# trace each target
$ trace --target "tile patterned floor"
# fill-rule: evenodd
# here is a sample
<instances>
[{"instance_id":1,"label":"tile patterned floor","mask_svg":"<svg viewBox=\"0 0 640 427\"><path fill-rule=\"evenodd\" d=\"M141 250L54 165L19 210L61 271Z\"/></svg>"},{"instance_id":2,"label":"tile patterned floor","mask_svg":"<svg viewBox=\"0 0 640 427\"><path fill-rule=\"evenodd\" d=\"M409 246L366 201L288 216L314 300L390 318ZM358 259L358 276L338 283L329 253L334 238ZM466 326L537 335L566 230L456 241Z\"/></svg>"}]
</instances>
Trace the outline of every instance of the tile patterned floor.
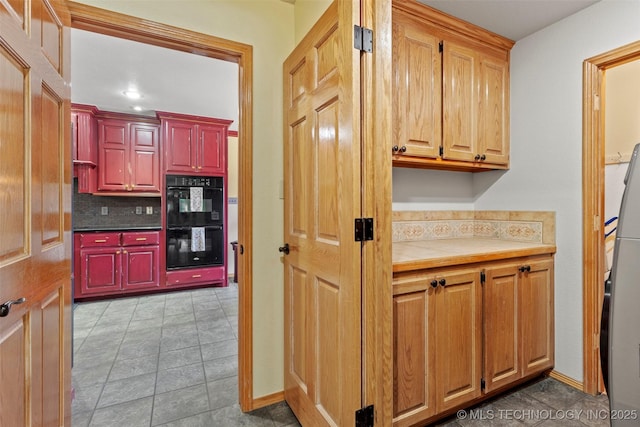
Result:
<instances>
[{"instance_id":1,"label":"tile patterned floor","mask_svg":"<svg viewBox=\"0 0 640 427\"><path fill-rule=\"evenodd\" d=\"M281 403L243 415L238 405L237 380L237 284L224 288L211 288L76 304L74 310L74 365L71 376L76 396L72 404L72 426L77 427L105 427L112 426L143 427L252 426L261 427L300 426L287 404Z\"/></svg>"},{"instance_id":2,"label":"tile patterned floor","mask_svg":"<svg viewBox=\"0 0 640 427\"><path fill-rule=\"evenodd\" d=\"M71 376L76 396L72 404L72 425L76 427L141 426L189 427L234 426L277 427L300 425L286 403L280 403L243 415L237 403L237 286L232 284L226 288L211 288L76 304L74 311L74 365ZM606 396L589 396L550 377L531 383L439 422L439 426L459 427L476 426L608 426Z\"/></svg>"}]
</instances>

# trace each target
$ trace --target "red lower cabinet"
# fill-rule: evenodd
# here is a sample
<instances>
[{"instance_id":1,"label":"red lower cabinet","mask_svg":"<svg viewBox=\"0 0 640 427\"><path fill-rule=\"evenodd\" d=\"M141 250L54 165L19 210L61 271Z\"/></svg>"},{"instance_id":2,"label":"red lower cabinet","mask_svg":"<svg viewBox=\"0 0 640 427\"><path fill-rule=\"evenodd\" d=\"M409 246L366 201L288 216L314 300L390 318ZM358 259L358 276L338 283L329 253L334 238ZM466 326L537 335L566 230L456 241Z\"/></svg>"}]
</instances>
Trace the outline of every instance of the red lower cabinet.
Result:
<instances>
[{"instance_id":1,"label":"red lower cabinet","mask_svg":"<svg viewBox=\"0 0 640 427\"><path fill-rule=\"evenodd\" d=\"M159 288L160 284L159 275L160 271L159 260L159 231L150 232L101 232L75 233L74 241L75 245L75 264L74 268L75 284L75 299L81 299L87 297L112 295Z\"/></svg>"},{"instance_id":2,"label":"red lower cabinet","mask_svg":"<svg viewBox=\"0 0 640 427\"><path fill-rule=\"evenodd\" d=\"M196 268L190 269L184 269L171 271L167 271L166 276L166 286L171 287L186 286L210 283L225 283L225 270L223 265L219 267Z\"/></svg>"}]
</instances>

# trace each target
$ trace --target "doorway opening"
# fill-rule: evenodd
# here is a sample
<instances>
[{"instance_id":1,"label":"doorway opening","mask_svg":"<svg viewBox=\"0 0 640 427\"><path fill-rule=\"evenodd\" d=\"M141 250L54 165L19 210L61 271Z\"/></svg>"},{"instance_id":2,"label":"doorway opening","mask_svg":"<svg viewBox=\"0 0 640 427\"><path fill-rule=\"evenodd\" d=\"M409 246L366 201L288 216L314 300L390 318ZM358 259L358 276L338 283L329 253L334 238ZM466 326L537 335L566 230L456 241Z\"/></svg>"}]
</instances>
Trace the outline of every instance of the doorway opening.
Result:
<instances>
[{"instance_id":1,"label":"doorway opening","mask_svg":"<svg viewBox=\"0 0 640 427\"><path fill-rule=\"evenodd\" d=\"M599 350L600 315L604 291L603 287L605 270L605 242L604 223L605 219L604 202L604 182L605 148L604 128L605 112L604 93L606 70L635 60L640 59L640 41L638 41L585 60L583 64L583 266L583 352L584 356L583 369L584 375L583 388L585 392L592 394L604 391L602 386Z\"/></svg>"},{"instance_id":2,"label":"doorway opening","mask_svg":"<svg viewBox=\"0 0 640 427\"><path fill-rule=\"evenodd\" d=\"M253 392L252 327L252 196L252 135L253 113L252 107L253 79L252 67L253 59L252 46L212 36L154 22L73 2L68 2L72 28L79 29L199 55L211 58L232 62L238 64L239 82L238 92L239 100L238 146L238 239L239 253L237 269L238 275L238 321L238 373L239 401L242 411L254 410Z\"/></svg>"}]
</instances>

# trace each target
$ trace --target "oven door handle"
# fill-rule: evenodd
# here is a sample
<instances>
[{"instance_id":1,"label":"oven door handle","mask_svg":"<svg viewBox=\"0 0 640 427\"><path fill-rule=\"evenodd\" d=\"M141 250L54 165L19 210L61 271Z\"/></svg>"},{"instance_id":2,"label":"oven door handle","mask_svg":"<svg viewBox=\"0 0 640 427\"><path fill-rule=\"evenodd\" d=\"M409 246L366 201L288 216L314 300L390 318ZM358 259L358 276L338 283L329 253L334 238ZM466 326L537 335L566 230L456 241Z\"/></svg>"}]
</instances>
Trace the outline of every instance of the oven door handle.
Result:
<instances>
[{"instance_id":1,"label":"oven door handle","mask_svg":"<svg viewBox=\"0 0 640 427\"><path fill-rule=\"evenodd\" d=\"M188 231L192 229L193 228L200 227L211 230L222 230L224 229L223 225L213 225L199 226L196 225L192 226L171 227L167 227L167 231L177 230L178 231Z\"/></svg>"}]
</instances>

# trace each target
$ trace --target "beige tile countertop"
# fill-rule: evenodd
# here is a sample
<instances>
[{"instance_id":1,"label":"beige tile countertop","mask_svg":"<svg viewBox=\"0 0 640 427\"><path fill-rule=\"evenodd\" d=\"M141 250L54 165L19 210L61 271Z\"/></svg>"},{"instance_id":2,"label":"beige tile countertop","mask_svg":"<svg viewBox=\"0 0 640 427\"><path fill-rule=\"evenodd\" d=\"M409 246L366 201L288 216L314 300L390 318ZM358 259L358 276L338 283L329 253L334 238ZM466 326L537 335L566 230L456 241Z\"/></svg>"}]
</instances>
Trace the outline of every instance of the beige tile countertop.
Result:
<instances>
[{"instance_id":1,"label":"beige tile countertop","mask_svg":"<svg viewBox=\"0 0 640 427\"><path fill-rule=\"evenodd\" d=\"M399 272L430 268L451 266L528 256L546 254L552 254L556 252L556 246L552 244L510 241L495 239L471 238L453 238L455 239L425 240L394 242L392 248L393 272Z\"/></svg>"}]
</instances>

